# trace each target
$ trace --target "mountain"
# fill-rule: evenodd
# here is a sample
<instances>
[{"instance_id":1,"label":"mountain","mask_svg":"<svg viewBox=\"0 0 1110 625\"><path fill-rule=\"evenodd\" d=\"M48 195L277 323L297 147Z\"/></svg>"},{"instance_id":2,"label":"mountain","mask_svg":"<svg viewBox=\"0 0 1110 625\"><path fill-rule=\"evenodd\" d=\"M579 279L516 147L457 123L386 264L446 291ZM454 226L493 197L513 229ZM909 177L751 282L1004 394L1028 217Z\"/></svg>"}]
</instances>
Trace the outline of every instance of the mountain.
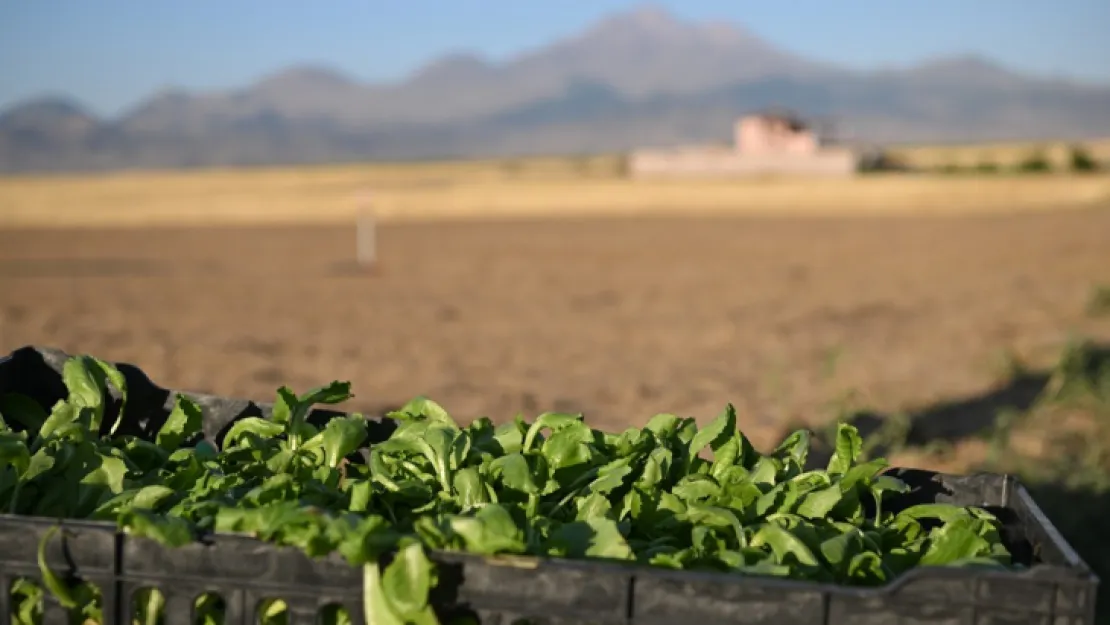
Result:
<instances>
[{"instance_id":1,"label":"mountain","mask_svg":"<svg viewBox=\"0 0 1110 625\"><path fill-rule=\"evenodd\" d=\"M114 119L98 119L65 98L45 98L16 105L0 115L0 171L54 171L395 159L623 150L639 146L727 140L734 117L754 109L780 105L818 119L835 121L841 135L872 142L1076 138L1110 127L1110 87L1021 75L980 56L956 55L911 67L869 72L853 71L786 51L732 23L687 23L652 5L607 17L579 34L499 63L462 51L431 61L400 82L367 85L324 66L308 65L283 69L241 89L219 92L161 91Z\"/></svg>"},{"instance_id":2,"label":"mountain","mask_svg":"<svg viewBox=\"0 0 1110 625\"><path fill-rule=\"evenodd\" d=\"M9 163L14 163L18 169L52 169L54 163L81 166L88 148L97 144L96 138L101 132L102 122L67 97L44 97L17 105L0 114L0 171L11 169Z\"/></svg>"}]
</instances>

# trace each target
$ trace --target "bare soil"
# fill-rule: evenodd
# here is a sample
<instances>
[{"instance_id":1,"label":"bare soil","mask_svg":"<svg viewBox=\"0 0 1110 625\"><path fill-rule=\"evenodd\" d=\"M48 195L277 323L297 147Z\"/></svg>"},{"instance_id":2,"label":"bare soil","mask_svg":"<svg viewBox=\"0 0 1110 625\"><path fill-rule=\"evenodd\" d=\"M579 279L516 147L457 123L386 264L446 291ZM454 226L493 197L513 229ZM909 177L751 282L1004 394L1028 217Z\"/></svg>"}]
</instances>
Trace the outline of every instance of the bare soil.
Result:
<instances>
[{"instance_id":1,"label":"bare soil","mask_svg":"<svg viewBox=\"0 0 1110 625\"><path fill-rule=\"evenodd\" d=\"M281 383L303 390L337 378L352 380L357 397L349 408L375 412L424 393L464 420L484 414L498 420L550 410L585 411L589 422L609 428L641 423L658 411L709 419L731 401L741 411L741 426L766 445L788 421L815 423L832 418L834 402L849 388L859 392L852 401L890 411L982 392L996 382L1006 349L1036 363L1049 364L1070 331L1110 341L1110 321L1087 318L1083 308L1094 284L1110 282L1110 209L1020 215L826 218L725 218L384 225L380 229L379 268L375 274L360 273L352 266L354 233L346 228L102 230L0 230L0 353L32 343L139 365L160 385L266 400Z\"/></svg>"}]
</instances>

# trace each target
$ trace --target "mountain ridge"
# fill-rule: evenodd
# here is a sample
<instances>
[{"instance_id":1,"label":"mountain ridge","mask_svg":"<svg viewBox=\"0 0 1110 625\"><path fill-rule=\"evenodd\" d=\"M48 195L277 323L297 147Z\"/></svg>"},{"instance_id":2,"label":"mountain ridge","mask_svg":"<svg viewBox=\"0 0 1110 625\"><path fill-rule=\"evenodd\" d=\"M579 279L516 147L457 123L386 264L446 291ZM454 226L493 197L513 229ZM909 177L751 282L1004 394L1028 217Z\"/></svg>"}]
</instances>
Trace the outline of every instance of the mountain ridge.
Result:
<instances>
[{"instance_id":1,"label":"mountain ridge","mask_svg":"<svg viewBox=\"0 0 1110 625\"><path fill-rule=\"evenodd\" d=\"M497 62L463 50L430 60L404 78L388 83L366 83L326 65L305 63L276 70L240 88L208 91L160 90L114 117L94 117L82 104L64 96L21 102L0 112L0 172L285 163L623 150L639 146L727 139L732 118L757 107L784 106L804 115L836 120L852 138L869 142L1073 138L1110 126L1110 86L1022 74L980 55L955 54L902 68L858 71L784 50L740 26L720 21L689 22L650 5L605 18L576 34Z\"/></svg>"}]
</instances>

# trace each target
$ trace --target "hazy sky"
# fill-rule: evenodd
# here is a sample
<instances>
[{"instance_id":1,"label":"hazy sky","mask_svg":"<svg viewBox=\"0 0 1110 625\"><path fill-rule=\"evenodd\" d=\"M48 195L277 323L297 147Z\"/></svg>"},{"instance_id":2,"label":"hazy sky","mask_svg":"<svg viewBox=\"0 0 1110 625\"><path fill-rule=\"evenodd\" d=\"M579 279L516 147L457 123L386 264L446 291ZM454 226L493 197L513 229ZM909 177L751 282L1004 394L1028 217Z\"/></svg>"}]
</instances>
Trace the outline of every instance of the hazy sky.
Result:
<instances>
[{"instance_id":1,"label":"hazy sky","mask_svg":"<svg viewBox=\"0 0 1110 625\"><path fill-rule=\"evenodd\" d=\"M498 60L576 32L606 15L641 3L614 0L141 0L0 0L0 108L25 98L49 95L70 95L100 114L116 114L157 90L170 86L207 89L241 86L291 64L324 64L366 81L396 80L442 53L469 50ZM1019 70L1110 83L1110 0L794 0L775 2L748 0L678 0L654 3L685 19L734 21L779 46L799 53L861 68L906 64L941 55L970 52L986 55Z\"/></svg>"}]
</instances>

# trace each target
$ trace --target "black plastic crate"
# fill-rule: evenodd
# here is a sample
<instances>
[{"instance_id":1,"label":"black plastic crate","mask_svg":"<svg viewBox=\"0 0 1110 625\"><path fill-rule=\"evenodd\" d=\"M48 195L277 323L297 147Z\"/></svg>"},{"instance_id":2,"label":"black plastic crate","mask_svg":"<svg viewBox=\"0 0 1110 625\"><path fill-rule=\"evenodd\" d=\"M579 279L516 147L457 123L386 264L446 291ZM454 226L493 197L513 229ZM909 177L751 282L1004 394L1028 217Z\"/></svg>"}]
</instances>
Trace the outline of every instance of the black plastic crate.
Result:
<instances>
[{"instance_id":1,"label":"black plastic crate","mask_svg":"<svg viewBox=\"0 0 1110 625\"><path fill-rule=\"evenodd\" d=\"M470 615L484 625L599 624L669 625L674 623L824 625L916 624L986 625L990 624L1093 625L1098 580L1013 477L987 474L955 476L916 470L893 471L913 488L894 507L933 501L982 506L996 513L1004 523L1003 536L1017 559L1032 565L1022 571L988 571L939 567L914 569L883 588L855 588L767 578L672 570L588 561L432 553L440 571L440 583L431 597L441 618ZM188 624L196 596L211 591L226 601L226 624L257 623L255 611L260 600L279 598L286 602L290 625L314 623L319 610L332 603L345 606L355 623L363 623L362 574L337 557L314 560L295 549L277 547L239 536L211 536L203 542L174 549L118 532L112 524L66 521L48 549L48 561L53 571L96 584L103 594L105 623L128 624L133 594L141 588L158 588L167 600L166 625ZM59 372L68 355L56 350L25 348L0 361L0 393L19 391L48 406L65 395ZM40 540L58 520L0 515L0 586L6 590L16 577L40 578L35 553ZM154 433L172 406L174 392L154 385L138 368L120 364L129 384L129 415L140 415L122 424L121 431L143 435ZM269 416L269 404L186 393L202 404L206 411L205 437L218 444L231 423L244 416ZM395 426L387 419L376 419L371 429L372 440L384 440ZM65 612L47 596L46 624L67 622ZM8 592L0 592L0 625L8 623ZM320 422L340 412L316 411L309 417Z\"/></svg>"}]
</instances>

